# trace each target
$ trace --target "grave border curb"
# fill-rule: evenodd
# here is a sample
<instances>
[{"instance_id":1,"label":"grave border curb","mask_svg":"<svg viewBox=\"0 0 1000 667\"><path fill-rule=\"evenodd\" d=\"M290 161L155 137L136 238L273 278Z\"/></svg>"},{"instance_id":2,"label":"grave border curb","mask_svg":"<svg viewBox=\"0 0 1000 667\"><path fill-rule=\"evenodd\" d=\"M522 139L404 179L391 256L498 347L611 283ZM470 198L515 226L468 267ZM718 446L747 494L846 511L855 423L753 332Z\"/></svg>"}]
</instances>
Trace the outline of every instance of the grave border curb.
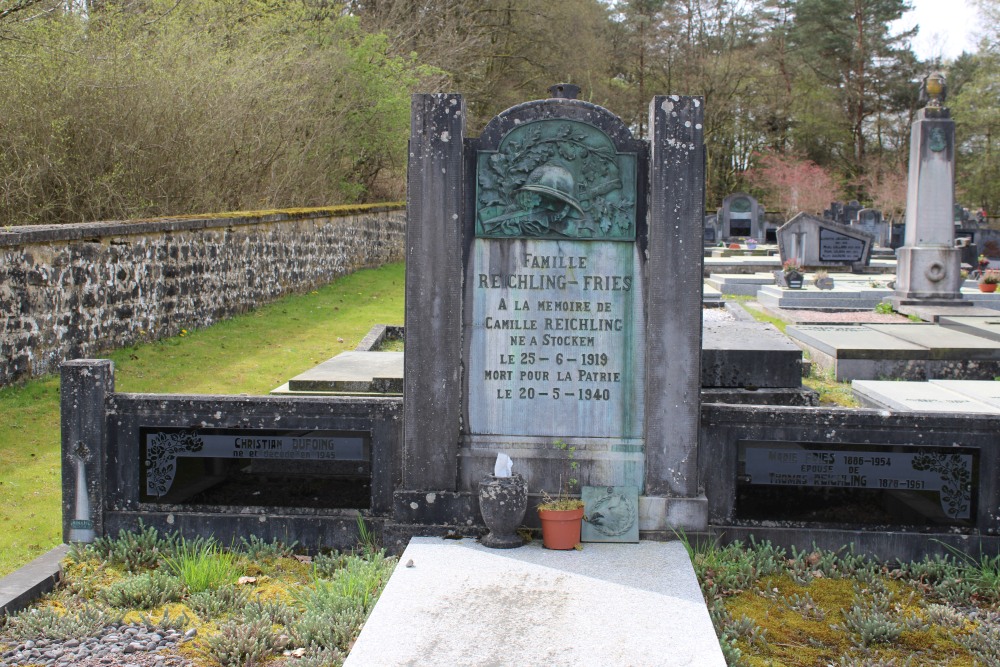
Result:
<instances>
[{"instance_id":1,"label":"grave border curb","mask_svg":"<svg viewBox=\"0 0 1000 667\"><path fill-rule=\"evenodd\" d=\"M23 609L45 594L53 590L62 579L61 561L67 554L70 547L66 544L60 544L12 573L0 578L0 617L10 615Z\"/></svg>"}]
</instances>

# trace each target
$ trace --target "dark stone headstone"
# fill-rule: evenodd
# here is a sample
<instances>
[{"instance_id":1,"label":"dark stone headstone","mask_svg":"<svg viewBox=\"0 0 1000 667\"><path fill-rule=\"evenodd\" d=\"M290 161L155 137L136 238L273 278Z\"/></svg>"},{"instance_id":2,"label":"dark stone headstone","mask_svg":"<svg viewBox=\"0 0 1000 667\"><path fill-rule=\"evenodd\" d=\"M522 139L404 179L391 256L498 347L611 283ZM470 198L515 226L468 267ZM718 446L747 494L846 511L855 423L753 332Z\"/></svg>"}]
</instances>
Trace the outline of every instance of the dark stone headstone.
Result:
<instances>
[{"instance_id":1,"label":"dark stone headstone","mask_svg":"<svg viewBox=\"0 0 1000 667\"><path fill-rule=\"evenodd\" d=\"M510 454L532 493L559 491L562 462L553 456L552 441L564 440L576 447L581 486L636 486L647 499L644 530L705 526L705 501L698 489L696 462L699 405L704 154L701 99L675 96L654 98L650 108L651 142L637 141L623 121L598 106L575 99L565 83L549 98L512 107L489 122L478 139L462 140L464 115L460 96L415 95L410 149L405 378L405 455L397 504L400 522L423 516L459 522L500 450Z\"/></svg>"},{"instance_id":2,"label":"dark stone headstone","mask_svg":"<svg viewBox=\"0 0 1000 667\"><path fill-rule=\"evenodd\" d=\"M745 193L739 192L728 195L724 200L718 212L719 235L722 239L735 238L754 238L760 242L765 239L764 209L753 196Z\"/></svg>"}]
</instances>

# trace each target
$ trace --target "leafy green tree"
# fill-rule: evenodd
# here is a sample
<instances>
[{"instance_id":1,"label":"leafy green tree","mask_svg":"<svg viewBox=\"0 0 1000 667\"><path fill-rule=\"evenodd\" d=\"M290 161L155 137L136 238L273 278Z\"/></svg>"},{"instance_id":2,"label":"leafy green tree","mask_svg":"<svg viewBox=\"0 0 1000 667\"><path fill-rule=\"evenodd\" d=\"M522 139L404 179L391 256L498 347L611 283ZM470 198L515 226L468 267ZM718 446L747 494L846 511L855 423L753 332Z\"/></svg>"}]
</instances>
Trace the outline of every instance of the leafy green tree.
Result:
<instances>
[{"instance_id":1,"label":"leafy green tree","mask_svg":"<svg viewBox=\"0 0 1000 667\"><path fill-rule=\"evenodd\" d=\"M987 50L976 56L976 66L968 80L964 82L956 96L949 102L956 122L958 157L957 155L957 181L961 196L968 202L995 214L1000 208L1000 53Z\"/></svg>"},{"instance_id":2,"label":"leafy green tree","mask_svg":"<svg viewBox=\"0 0 1000 667\"><path fill-rule=\"evenodd\" d=\"M902 120L899 115L912 106L918 63L907 45L915 30L894 35L889 27L908 8L904 0L798 0L795 4L795 18L791 38L813 82L833 93L826 104L815 104L799 110L804 114L827 115L828 119L810 119L813 126L836 126L851 137L848 144L836 138L831 142L814 135L804 139L809 157L823 164L834 160L851 178L865 172L871 145L879 152L899 146L886 146L890 138L887 125Z\"/></svg>"}]
</instances>

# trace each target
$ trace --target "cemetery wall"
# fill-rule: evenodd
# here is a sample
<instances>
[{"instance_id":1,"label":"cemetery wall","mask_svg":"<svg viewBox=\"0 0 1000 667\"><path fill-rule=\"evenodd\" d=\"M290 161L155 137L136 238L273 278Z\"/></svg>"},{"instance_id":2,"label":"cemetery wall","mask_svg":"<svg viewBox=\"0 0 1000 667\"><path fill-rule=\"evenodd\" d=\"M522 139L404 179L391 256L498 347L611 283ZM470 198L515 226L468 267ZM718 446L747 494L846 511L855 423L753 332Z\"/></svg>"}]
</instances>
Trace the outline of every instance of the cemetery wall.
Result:
<instances>
[{"instance_id":1,"label":"cemetery wall","mask_svg":"<svg viewBox=\"0 0 1000 667\"><path fill-rule=\"evenodd\" d=\"M64 360L91 356L140 341L173 336L182 330L203 327L290 293L305 292L355 270L403 260L406 209L401 205L376 205L244 214L10 228L0 232L0 385L51 372Z\"/></svg>"}]
</instances>

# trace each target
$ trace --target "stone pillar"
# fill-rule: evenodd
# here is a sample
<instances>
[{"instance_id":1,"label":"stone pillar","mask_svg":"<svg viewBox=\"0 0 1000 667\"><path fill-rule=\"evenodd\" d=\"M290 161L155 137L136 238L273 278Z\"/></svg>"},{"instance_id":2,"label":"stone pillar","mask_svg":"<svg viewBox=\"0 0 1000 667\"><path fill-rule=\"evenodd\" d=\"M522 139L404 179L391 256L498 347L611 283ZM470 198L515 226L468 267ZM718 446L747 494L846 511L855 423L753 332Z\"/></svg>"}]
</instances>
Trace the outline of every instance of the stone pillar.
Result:
<instances>
[{"instance_id":1,"label":"stone pillar","mask_svg":"<svg viewBox=\"0 0 1000 667\"><path fill-rule=\"evenodd\" d=\"M896 294L891 300L895 306L920 305L973 305L961 299L960 250L954 246L954 210L955 125L947 108L940 106L940 100L932 99L930 104L919 112L912 126L904 246L897 249Z\"/></svg>"},{"instance_id":2,"label":"stone pillar","mask_svg":"<svg viewBox=\"0 0 1000 667\"><path fill-rule=\"evenodd\" d=\"M647 382L646 397L646 495L668 498L661 528L703 529L707 523L707 506L699 492L697 455L700 426L701 342L702 318L702 273L701 222L704 209L705 158L703 122L704 112L702 98L681 96L656 96L650 105L650 200L648 232ZM671 498L695 499L695 504L678 513L671 505ZM656 529L647 522L646 529Z\"/></svg>"},{"instance_id":3,"label":"stone pillar","mask_svg":"<svg viewBox=\"0 0 1000 667\"><path fill-rule=\"evenodd\" d=\"M405 356L404 395L404 436L402 478L404 490L454 491L457 483L457 455L461 424L463 251L463 153L465 108L462 96L451 94L419 94L412 97L407 191Z\"/></svg>"},{"instance_id":4,"label":"stone pillar","mask_svg":"<svg viewBox=\"0 0 1000 667\"><path fill-rule=\"evenodd\" d=\"M103 512L105 493L105 467L108 439L108 428L106 416L106 400L114 391L114 368L111 360L74 360L61 365L61 427L63 538L65 542L93 542L95 537L104 535Z\"/></svg>"}]
</instances>

